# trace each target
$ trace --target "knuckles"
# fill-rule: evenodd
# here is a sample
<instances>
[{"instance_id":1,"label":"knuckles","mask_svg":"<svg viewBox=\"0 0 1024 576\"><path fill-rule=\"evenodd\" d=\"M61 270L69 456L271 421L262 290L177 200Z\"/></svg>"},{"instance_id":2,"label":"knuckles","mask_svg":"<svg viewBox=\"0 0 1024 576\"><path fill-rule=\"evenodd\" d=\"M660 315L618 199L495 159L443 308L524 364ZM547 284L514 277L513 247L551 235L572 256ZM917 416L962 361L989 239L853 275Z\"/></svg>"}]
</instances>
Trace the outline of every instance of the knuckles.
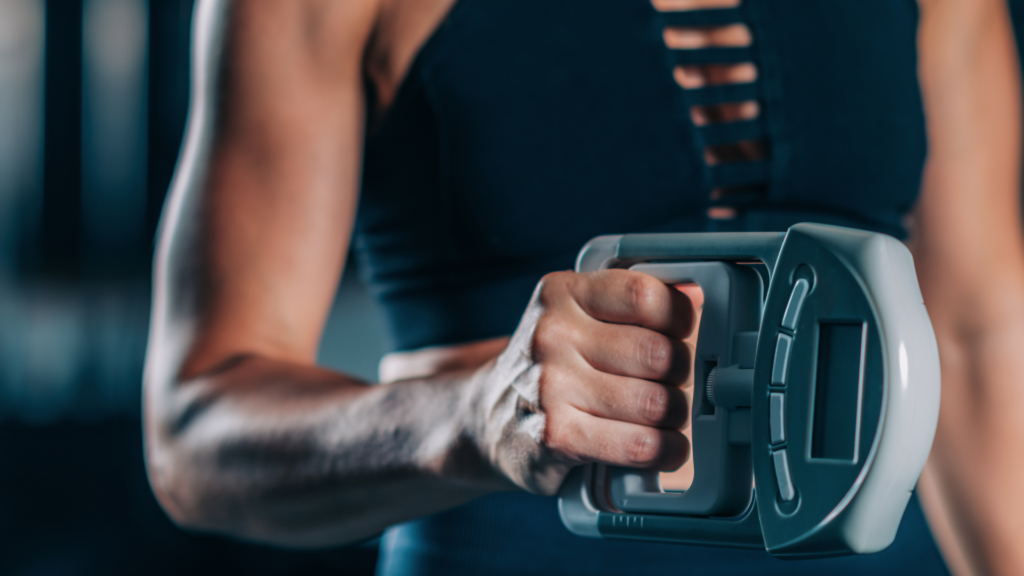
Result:
<instances>
[{"instance_id":1,"label":"knuckles","mask_svg":"<svg viewBox=\"0 0 1024 576\"><path fill-rule=\"evenodd\" d=\"M634 405L641 424L677 429L685 425L689 417L689 403L685 394L678 388L657 385L644 387L636 393Z\"/></svg>"},{"instance_id":2,"label":"knuckles","mask_svg":"<svg viewBox=\"0 0 1024 576\"><path fill-rule=\"evenodd\" d=\"M573 329L568 320L557 314L546 313L538 320L532 336L531 346L534 357L539 360L549 357L565 347L567 343L573 341Z\"/></svg>"},{"instance_id":3,"label":"knuckles","mask_svg":"<svg viewBox=\"0 0 1024 576\"><path fill-rule=\"evenodd\" d=\"M646 467L656 462L660 457L662 450L662 445L661 436L655 429L644 429L633 434L625 447L628 464L637 467Z\"/></svg>"},{"instance_id":4,"label":"knuckles","mask_svg":"<svg viewBox=\"0 0 1024 576\"><path fill-rule=\"evenodd\" d=\"M575 329L570 320L564 313L559 312L559 303L564 301L564 296L568 293L575 278L576 274L569 272L554 272L545 275L542 279L537 290L536 299L541 308L542 312L536 322L530 342L531 350L535 359L540 360L553 354L566 346L567 342L574 342Z\"/></svg>"},{"instance_id":5,"label":"knuckles","mask_svg":"<svg viewBox=\"0 0 1024 576\"><path fill-rule=\"evenodd\" d=\"M636 396L637 412L645 423L659 424L667 421L673 416L672 411L672 407L668 389L662 386L644 386Z\"/></svg>"},{"instance_id":6,"label":"knuckles","mask_svg":"<svg viewBox=\"0 0 1024 576\"><path fill-rule=\"evenodd\" d=\"M639 339L634 350L637 365L646 373L643 377L671 384L683 384L690 373L692 362L692 355L688 346L684 343L660 334L652 333L643 339Z\"/></svg>"},{"instance_id":7,"label":"knuckles","mask_svg":"<svg viewBox=\"0 0 1024 576\"><path fill-rule=\"evenodd\" d=\"M646 467L661 461L670 443L661 429L643 428L619 438L603 441L601 446L590 445L598 439L589 433L582 413L564 403L565 392L577 376L570 366L558 361L564 351L584 345L591 336L574 323L574 316L562 310L562 306L573 292L575 283L591 281L592 277L568 272L555 272L544 275L535 294L535 300L541 309L529 340L530 354L540 367L536 382L538 398L544 414L544 423L535 441L562 459L576 462L602 453L601 460L614 461L629 466ZM677 427L686 422L688 404L681 390L658 385L636 387L618 398L632 405L626 412L632 412L642 425ZM623 352L635 355L632 364L648 374L642 377L660 380L672 377L689 358L681 358L678 348L668 336L651 331L644 336L634 339ZM670 303L670 297L661 281L641 273L629 273L624 280L622 296L626 311L639 324L655 322Z\"/></svg>"},{"instance_id":8,"label":"knuckles","mask_svg":"<svg viewBox=\"0 0 1024 576\"><path fill-rule=\"evenodd\" d=\"M606 424L569 403L587 393L587 367L581 367L571 354L576 348L582 353L596 346L614 346L614 362L626 364L630 373L639 370L648 374L637 377L656 380L670 380L689 369L689 350L680 351L682 344L652 329L640 337L632 327L629 339L610 338L609 332L596 330L572 305L570 299L587 293L595 276L555 271L544 276L533 295L532 332L517 342L518 352L528 354L533 365L530 374L533 398L532 409L540 411L544 418L523 420L525 433L536 450L534 465L576 463L591 460L637 467L659 466L674 458L678 442L669 432L655 427L678 428L684 424L688 415L688 401L681 390L649 382L641 386L620 388L609 398L599 397L600 402L615 404L610 410L615 419L641 424L613 435L606 434ZM601 288L615 287L609 295L623 299L612 303L616 323L659 325L658 319L671 304L671 296L661 281L641 273L618 271L628 276L608 282L607 276L599 280ZM634 322L619 322L622 315L632 316ZM625 289L616 295L619 286Z\"/></svg>"},{"instance_id":9,"label":"knuckles","mask_svg":"<svg viewBox=\"0 0 1024 576\"><path fill-rule=\"evenodd\" d=\"M626 282L624 291L626 300L632 311L637 323L643 324L657 320L659 313L669 305L665 286L661 281L642 273L632 272Z\"/></svg>"},{"instance_id":10,"label":"knuckles","mask_svg":"<svg viewBox=\"0 0 1024 576\"><path fill-rule=\"evenodd\" d=\"M578 452L576 445L580 436L579 415L573 416L569 410L557 410L548 412L541 441L547 448L564 457L575 458Z\"/></svg>"},{"instance_id":11,"label":"knuckles","mask_svg":"<svg viewBox=\"0 0 1024 576\"><path fill-rule=\"evenodd\" d=\"M650 375L658 379L664 378L672 372L674 365L675 349L667 337L652 332L649 336L638 340L636 352L638 364L648 371Z\"/></svg>"},{"instance_id":12,"label":"knuckles","mask_svg":"<svg viewBox=\"0 0 1024 576\"><path fill-rule=\"evenodd\" d=\"M555 301L559 300L561 296L568 292L571 285L575 280L576 274L572 272L562 271L548 273L543 276L539 283L537 291L537 297L539 302L546 307L551 305Z\"/></svg>"},{"instance_id":13,"label":"knuckles","mask_svg":"<svg viewBox=\"0 0 1024 576\"><path fill-rule=\"evenodd\" d=\"M555 366L545 365L540 370L537 380L538 397L542 406L546 406L553 390L557 389L562 379L559 374L558 370Z\"/></svg>"}]
</instances>

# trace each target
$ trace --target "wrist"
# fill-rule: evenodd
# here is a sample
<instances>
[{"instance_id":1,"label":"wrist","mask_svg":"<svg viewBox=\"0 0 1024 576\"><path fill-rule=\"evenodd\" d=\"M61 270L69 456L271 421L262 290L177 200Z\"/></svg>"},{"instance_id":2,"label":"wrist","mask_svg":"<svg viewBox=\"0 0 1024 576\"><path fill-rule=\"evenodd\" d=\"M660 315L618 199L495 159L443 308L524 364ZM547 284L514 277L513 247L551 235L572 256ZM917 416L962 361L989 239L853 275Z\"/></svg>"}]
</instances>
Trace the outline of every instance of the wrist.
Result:
<instances>
[{"instance_id":1,"label":"wrist","mask_svg":"<svg viewBox=\"0 0 1024 576\"><path fill-rule=\"evenodd\" d=\"M502 432L495 427L500 427L501 418L494 418L508 405L507 391L503 394L503 387L494 385L494 379L498 377L496 365L498 359L494 358L467 374L462 383L463 389L457 417L459 422L460 436L466 452L465 458L475 461L477 478L493 490L507 490L516 488L515 484L509 480L501 467L496 454L496 443Z\"/></svg>"},{"instance_id":2,"label":"wrist","mask_svg":"<svg viewBox=\"0 0 1024 576\"><path fill-rule=\"evenodd\" d=\"M439 417L425 436L421 450L423 465L430 473L453 483L479 490L483 493L514 488L494 462L488 439L488 423L489 406L487 394L493 371L493 361L473 370L436 377L424 382L432 391L433 396L445 395L451 398L450 402L437 413Z\"/></svg>"}]
</instances>

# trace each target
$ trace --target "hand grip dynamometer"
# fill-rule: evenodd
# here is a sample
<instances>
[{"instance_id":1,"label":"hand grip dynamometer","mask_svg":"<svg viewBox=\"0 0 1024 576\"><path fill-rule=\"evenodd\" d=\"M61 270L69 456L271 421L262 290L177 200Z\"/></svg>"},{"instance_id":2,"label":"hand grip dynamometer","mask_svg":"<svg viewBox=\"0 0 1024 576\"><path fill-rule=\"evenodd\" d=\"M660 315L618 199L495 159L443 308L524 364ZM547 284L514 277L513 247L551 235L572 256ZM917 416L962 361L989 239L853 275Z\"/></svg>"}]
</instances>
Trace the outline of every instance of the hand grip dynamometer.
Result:
<instances>
[{"instance_id":1,"label":"hand grip dynamometer","mask_svg":"<svg viewBox=\"0 0 1024 576\"><path fill-rule=\"evenodd\" d=\"M588 243L578 257L577 272L621 267L643 272L670 284L697 283L705 296L695 356L692 425L693 482L686 491L663 491L657 472L592 464L574 469L560 490L559 510L565 527L578 535L760 549L779 557L801 558L881 551L891 543L931 447L938 416L940 379L937 345L916 278L911 254L902 243L885 235L825 225L797 224L784 233L696 233L601 236ZM767 290L754 263L764 264L769 280Z\"/></svg>"}]
</instances>

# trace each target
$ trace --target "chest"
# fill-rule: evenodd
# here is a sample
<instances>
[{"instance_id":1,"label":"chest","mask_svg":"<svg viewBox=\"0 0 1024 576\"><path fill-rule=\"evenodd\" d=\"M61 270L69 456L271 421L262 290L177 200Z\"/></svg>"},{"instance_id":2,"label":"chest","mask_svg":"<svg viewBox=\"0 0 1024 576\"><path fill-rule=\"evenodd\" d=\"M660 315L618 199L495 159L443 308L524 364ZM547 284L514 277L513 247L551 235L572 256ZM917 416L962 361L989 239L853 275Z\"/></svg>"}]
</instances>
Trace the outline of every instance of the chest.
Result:
<instances>
[{"instance_id":1,"label":"chest","mask_svg":"<svg viewBox=\"0 0 1024 576\"><path fill-rule=\"evenodd\" d=\"M800 221L839 215L865 227L893 231L916 197L924 154L924 125L916 76L916 7L909 1L760 0L648 1L461 0L455 4L431 0L439 23L423 37L394 88L383 119L368 139L364 205L390 206L370 218L366 231L399 235L422 219L445 231L424 228L419 238L436 237L454 259L480 259L497 254L512 258L532 258L556 247L572 249L595 234L722 226L777 227L783 222L766 217L752 225L749 215L786 213Z\"/></svg>"}]
</instances>

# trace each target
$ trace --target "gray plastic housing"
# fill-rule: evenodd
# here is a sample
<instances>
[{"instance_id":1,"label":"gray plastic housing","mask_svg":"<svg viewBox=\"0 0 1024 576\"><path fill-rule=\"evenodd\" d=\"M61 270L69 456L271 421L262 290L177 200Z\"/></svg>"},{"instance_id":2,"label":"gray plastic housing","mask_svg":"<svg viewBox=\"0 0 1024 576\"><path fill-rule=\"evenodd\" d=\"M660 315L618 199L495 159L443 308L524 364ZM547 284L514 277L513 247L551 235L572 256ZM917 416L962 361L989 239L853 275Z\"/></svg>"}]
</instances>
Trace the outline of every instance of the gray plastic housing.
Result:
<instances>
[{"instance_id":1,"label":"gray plastic housing","mask_svg":"<svg viewBox=\"0 0 1024 576\"><path fill-rule=\"evenodd\" d=\"M687 514L693 516L735 516L748 508L752 497L752 463L750 447L750 416L752 375L754 366L754 349L744 350L744 335L757 335L762 315L763 290L760 275L751 267L718 261L708 262L658 263L635 264L631 269L643 272L669 283L695 283L701 287L705 295L697 345L694 381L703 384L713 379L715 388L694 395L692 421L695 474L692 485L686 491L666 492L660 488L659 473L633 469L609 468L609 505L622 512ZM733 386L720 387L723 374L734 374ZM731 397L726 402L722 392Z\"/></svg>"},{"instance_id":2,"label":"gray plastic housing","mask_svg":"<svg viewBox=\"0 0 1024 576\"><path fill-rule=\"evenodd\" d=\"M685 492L662 491L655 472L590 465L574 469L561 488L559 506L564 525L577 535L762 549L784 559L876 552L890 545L929 452L938 417L940 377L937 346L908 249L893 237L863 231L815 224L797 224L784 233L704 233L609 236L595 238L579 253L577 271L632 267L670 283L696 282L703 287L705 302L696 352L693 415L694 484ZM769 280L766 291L750 265L757 260L767 267Z\"/></svg>"}]
</instances>

